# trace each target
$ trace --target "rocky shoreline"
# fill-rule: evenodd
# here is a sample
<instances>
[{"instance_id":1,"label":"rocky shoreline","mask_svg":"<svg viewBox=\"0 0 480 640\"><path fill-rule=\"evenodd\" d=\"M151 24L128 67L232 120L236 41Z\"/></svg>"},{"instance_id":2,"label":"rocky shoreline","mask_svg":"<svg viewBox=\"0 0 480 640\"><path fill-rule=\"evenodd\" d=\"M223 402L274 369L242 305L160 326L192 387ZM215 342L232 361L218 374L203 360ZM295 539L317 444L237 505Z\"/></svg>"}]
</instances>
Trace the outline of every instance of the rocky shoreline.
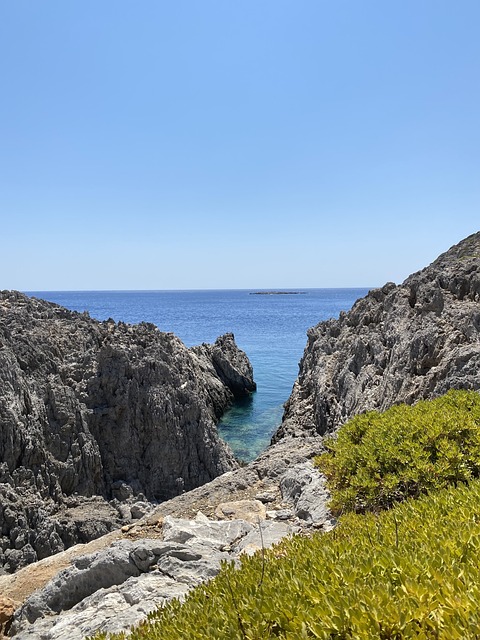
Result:
<instances>
[{"instance_id":1,"label":"rocky shoreline","mask_svg":"<svg viewBox=\"0 0 480 640\"><path fill-rule=\"evenodd\" d=\"M251 365L230 334L218 338L214 344L187 349L178 338L146 323L133 326L111 321L100 322L57 305L12 292L0 292L0 567L9 572L58 552L93 539L144 515L152 505L194 488L238 466L229 447L219 438L215 423L234 398L255 390Z\"/></svg>"},{"instance_id":2,"label":"rocky shoreline","mask_svg":"<svg viewBox=\"0 0 480 640\"><path fill-rule=\"evenodd\" d=\"M333 431L351 416L369 409L384 409L393 404L434 397L453 387L480 390L480 233L476 233L444 253L434 263L397 286L391 283L371 292L338 319L320 323L308 332L308 342L300 367L300 374L286 406L283 423L273 438L272 445L253 462L242 468L229 467L226 472L198 487L162 502L154 511L86 545L79 545L8 575L0 576L0 623L9 628L9 637L49 640L79 639L98 630L109 631L125 630L145 616L153 608L171 597L182 597L190 587L216 574L221 559L237 559L243 553L251 553L288 535L331 528L335 523L328 509L328 495L323 478L311 463L311 458L323 450L323 434ZM213 363L212 347L201 346L194 355ZM225 369L217 363L216 376Z\"/></svg>"}]
</instances>

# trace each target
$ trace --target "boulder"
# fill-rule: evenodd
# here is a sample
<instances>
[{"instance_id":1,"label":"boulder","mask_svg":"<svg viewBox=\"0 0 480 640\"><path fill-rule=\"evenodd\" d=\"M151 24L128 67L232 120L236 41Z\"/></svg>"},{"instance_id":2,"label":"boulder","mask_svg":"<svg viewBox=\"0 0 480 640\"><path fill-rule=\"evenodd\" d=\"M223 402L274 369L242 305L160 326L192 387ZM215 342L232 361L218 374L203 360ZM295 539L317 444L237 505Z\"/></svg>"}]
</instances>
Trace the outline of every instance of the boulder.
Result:
<instances>
[{"instance_id":1,"label":"boulder","mask_svg":"<svg viewBox=\"0 0 480 640\"><path fill-rule=\"evenodd\" d=\"M215 511L216 516L221 519L237 519L244 520L248 522L256 523L266 518L266 509L263 503L258 500L240 500L236 501L223 502L218 505Z\"/></svg>"},{"instance_id":2,"label":"boulder","mask_svg":"<svg viewBox=\"0 0 480 640\"><path fill-rule=\"evenodd\" d=\"M314 466L310 460L306 462L295 466L284 474L280 481L280 488L283 500L292 504L294 508L294 513L297 518L304 520L311 524L331 525L332 517L327 505L329 500L330 495L326 487L326 482L324 477Z\"/></svg>"}]
</instances>

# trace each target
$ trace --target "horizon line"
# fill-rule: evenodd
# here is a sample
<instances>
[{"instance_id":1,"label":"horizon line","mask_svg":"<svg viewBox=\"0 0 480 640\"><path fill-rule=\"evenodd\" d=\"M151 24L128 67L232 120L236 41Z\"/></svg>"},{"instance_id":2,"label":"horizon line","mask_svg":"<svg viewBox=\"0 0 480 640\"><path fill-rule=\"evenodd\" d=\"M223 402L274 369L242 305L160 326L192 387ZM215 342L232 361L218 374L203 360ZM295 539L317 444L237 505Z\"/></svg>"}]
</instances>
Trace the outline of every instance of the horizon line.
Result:
<instances>
[{"instance_id":1,"label":"horizon line","mask_svg":"<svg viewBox=\"0 0 480 640\"><path fill-rule=\"evenodd\" d=\"M253 287L223 288L192 288L186 289L176 288L166 289L34 289L9 289L13 291L16 290L24 294L45 293L148 293L189 292L226 291L257 291L261 292L294 291L332 290L339 289L373 289L378 288L378 285L374 286L364 286L357 285L353 286L339 286L317 287L261 287L257 288Z\"/></svg>"}]
</instances>

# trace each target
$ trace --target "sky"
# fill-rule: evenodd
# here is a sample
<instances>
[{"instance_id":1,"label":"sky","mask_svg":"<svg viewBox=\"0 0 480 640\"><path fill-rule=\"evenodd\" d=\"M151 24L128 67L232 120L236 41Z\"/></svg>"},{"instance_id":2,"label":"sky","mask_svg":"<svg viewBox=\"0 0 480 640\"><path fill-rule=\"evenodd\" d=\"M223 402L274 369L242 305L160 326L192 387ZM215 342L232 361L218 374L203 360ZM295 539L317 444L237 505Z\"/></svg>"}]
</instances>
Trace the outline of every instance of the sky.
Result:
<instances>
[{"instance_id":1,"label":"sky","mask_svg":"<svg viewBox=\"0 0 480 640\"><path fill-rule=\"evenodd\" d=\"M387 281L399 282L457 242L480 229L480 2L476 0L241 0L114 0L0 0L0 288L30 291L65 290L257 288L380 286Z\"/></svg>"}]
</instances>

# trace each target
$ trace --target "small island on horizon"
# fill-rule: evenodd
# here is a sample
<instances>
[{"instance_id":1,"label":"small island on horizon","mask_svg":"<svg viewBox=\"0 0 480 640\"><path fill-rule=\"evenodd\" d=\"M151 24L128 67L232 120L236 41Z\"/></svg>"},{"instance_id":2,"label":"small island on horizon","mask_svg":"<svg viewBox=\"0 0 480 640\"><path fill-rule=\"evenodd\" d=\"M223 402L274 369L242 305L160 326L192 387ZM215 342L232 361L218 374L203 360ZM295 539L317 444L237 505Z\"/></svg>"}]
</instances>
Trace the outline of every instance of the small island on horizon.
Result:
<instances>
[{"instance_id":1,"label":"small island on horizon","mask_svg":"<svg viewBox=\"0 0 480 640\"><path fill-rule=\"evenodd\" d=\"M250 292L249 296L250 295L295 295L306 294L306 292L304 291L257 291L253 292Z\"/></svg>"}]
</instances>

